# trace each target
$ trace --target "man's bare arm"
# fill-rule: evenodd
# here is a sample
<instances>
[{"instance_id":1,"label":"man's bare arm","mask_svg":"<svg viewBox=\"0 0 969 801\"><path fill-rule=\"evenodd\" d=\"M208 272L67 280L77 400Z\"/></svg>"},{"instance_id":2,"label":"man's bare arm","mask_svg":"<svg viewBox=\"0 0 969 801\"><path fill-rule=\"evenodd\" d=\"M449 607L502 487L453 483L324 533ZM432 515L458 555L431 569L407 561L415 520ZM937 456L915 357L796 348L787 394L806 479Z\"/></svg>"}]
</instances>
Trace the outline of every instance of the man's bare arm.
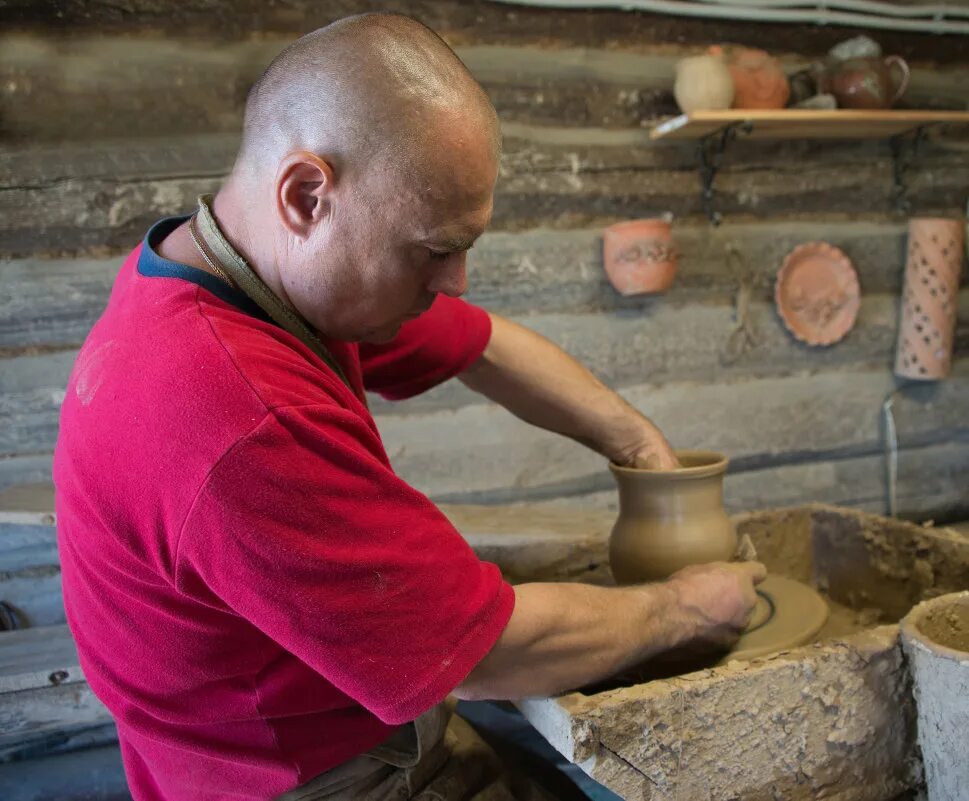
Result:
<instances>
[{"instance_id":1,"label":"man's bare arm","mask_svg":"<svg viewBox=\"0 0 969 801\"><path fill-rule=\"evenodd\" d=\"M686 568L664 582L633 587L609 588L567 583L529 583L516 587L516 606L508 625L489 654L480 662L453 694L462 699L506 699L550 695L598 681L666 650L692 642L730 644L746 624L755 602L754 584L767 574L762 564L749 562L733 564L717 563Z\"/></svg>"},{"instance_id":2,"label":"man's bare arm","mask_svg":"<svg viewBox=\"0 0 969 801\"><path fill-rule=\"evenodd\" d=\"M591 372L553 343L529 329L492 314L492 336L483 354L460 378L466 385L498 403L526 422L562 434L585 444L618 464L657 468L671 468L677 464L669 444L656 426L613 391L600 382Z\"/></svg>"}]
</instances>

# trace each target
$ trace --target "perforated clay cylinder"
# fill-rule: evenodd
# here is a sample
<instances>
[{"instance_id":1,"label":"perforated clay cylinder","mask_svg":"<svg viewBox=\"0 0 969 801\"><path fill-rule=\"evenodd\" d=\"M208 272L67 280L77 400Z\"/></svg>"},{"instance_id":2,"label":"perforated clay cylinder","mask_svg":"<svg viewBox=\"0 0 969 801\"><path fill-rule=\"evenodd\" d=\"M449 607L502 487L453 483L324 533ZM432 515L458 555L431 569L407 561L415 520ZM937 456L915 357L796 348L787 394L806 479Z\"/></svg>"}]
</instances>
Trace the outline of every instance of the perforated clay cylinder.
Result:
<instances>
[{"instance_id":1,"label":"perforated clay cylinder","mask_svg":"<svg viewBox=\"0 0 969 801\"><path fill-rule=\"evenodd\" d=\"M962 220L938 218L914 218L909 221L908 247L898 340L894 373L901 377L919 380L936 380L946 377L950 371L956 317L958 286L963 256L964 224Z\"/></svg>"}]
</instances>

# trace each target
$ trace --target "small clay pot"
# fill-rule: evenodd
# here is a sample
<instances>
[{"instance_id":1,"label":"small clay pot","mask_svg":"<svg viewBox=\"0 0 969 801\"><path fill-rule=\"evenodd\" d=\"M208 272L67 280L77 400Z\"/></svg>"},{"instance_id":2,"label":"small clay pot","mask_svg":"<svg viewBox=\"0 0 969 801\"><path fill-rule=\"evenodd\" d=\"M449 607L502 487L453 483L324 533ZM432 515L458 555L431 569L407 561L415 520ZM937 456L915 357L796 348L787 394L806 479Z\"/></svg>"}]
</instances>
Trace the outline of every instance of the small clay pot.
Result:
<instances>
[{"instance_id":1,"label":"small clay pot","mask_svg":"<svg viewBox=\"0 0 969 801\"><path fill-rule=\"evenodd\" d=\"M747 48L735 48L731 50L728 64L734 85L733 107L743 109L780 109L786 105L790 95L790 87L786 76L776 60L763 50Z\"/></svg>"},{"instance_id":2,"label":"small clay pot","mask_svg":"<svg viewBox=\"0 0 969 801\"><path fill-rule=\"evenodd\" d=\"M615 580L621 585L661 580L687 565L730 560L738 549L736 532L723 506L722 485L729 461L723 454L704 451L678 451L676 455L683 467L667 471L638 469L609 465L619 489L619 514L610 536L610 563Z\"/></svg>"},{"instance_id":3,"label":"small clay pot","mask_svg":"<svg viewBox=\"0 0 969 801\"><path fill-rule=\"evenodd\" d=\"M667 220L658 218L626 221L609 226L603 231L603 261L606 274L616 290L624 296L665 292L672 285L677 269L677 255L672 236L671 225Z\"/></svg>"},{"instance_id":4,"label":"small clay pot","mask_svg":"<svg viewBox=\"0 0 969 801\"><path fill-rule=\"evenodd\" d=\"M939 218L916 218L909 221L908 250L901 307L901 318L894 371L898 376L919 380L936 380L946 377L950 371L956 319L958 288L963 256L964 223L960 220Z\"/></svg>"},{"instance_id":5,"label":"small clay pot","mask_svg":"<svg viewBox=\"0 0 969 801\"><path fill-rule=\"evenodd\" d=\"M701 110L723 110L731 107L734 93L734 84L721 48L717 46L711 46L706 54L681 59L676 65L675 71L674 94L677 103L683 112L688 113Z\"/></svg>"}]
</instances>

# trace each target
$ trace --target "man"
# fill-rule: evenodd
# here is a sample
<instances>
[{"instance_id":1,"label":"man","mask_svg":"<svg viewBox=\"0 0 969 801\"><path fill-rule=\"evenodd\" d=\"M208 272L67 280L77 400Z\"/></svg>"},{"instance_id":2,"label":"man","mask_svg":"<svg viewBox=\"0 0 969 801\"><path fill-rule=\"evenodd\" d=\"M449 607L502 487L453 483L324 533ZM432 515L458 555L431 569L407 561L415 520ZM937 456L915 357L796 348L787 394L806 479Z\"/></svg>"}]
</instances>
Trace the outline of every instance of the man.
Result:
<instances>
[{"instance_id":1,"label":"man","mask_svg":"<svg viewBox=\"0 0 969 801\"><path fill-rule=\"evenodd\" d=\"M671 647L699 640L727 642L742 628L753 605L760 565L712 565L685 570L662 584L615 589L567 584L506 585L494 566L480 562L438 509L394 475L363 397L365 387L393 399L412 396L454 375L525 420L579 440L618 463L670 468L676 460L659 430L567 355L533 332L457 300L466 289L465 254L489 222L500 147L497 117L484 93L443 40L419 24L397 15L364 15L335 23L295 42L275 59L249 95L239 159L211 207L203 201L197 216L160 221L123 264L105 312L84 344L67 389L54 465L66 608L86 677L116 718L131 791L136 799L408 797L425 787L443 762L444 697L504 699L547 694L595 681Z\"/></svg>"}]
</instances>

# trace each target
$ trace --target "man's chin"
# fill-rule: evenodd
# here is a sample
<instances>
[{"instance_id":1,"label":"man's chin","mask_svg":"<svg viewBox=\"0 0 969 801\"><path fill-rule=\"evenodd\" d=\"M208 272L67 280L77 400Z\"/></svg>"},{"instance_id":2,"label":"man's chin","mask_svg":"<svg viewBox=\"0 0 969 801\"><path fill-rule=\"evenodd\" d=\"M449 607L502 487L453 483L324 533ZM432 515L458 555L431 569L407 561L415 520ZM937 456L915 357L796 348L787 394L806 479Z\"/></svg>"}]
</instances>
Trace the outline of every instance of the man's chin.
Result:
<instances>
[{"instance_id":1,"label":"man's chin","mask_svg":"<svg viewBox=\"0 0 969 801\"><path fill-rule=\"evenodd\" d=\"M366 333L361 337L360 341L369 344L385 344L391 342L399 333L404 321L397 322L377 329L374 329Z\"/></svg>"}]
</instances>

